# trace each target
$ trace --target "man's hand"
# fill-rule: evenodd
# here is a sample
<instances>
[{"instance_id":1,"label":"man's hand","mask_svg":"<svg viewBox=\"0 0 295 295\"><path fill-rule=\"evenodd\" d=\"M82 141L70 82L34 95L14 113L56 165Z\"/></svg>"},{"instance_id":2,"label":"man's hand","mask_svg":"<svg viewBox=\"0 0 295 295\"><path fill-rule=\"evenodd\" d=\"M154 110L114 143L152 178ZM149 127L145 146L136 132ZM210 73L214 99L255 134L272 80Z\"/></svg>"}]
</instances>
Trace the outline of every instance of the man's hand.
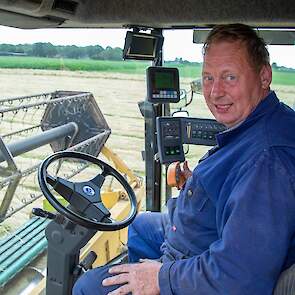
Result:
<instances>
[{"instance_id":1,"label":"man's hand","mask_svg":"<svg viewBox=\"0 0 295 295\"><path fill-rule=\"evenodd\" d=\"M167 184L172 187L176 187L179 191L184 186L188 178L192 176L192 171L189 169L187 161L184 161L182 169L180 162L176 162L172 163L168 166L167 175Z\"/></svg>"},{"instance_id":2,"label":"man's hand","mask_svg":"<svg viewBox=\"0 0 295 295\"><path fill-rule=\"evenodd\" d=\"M188 166L188 162L185 160L183 164L183 170L181 172L183 176L185 179L185 181L190 177L192 176L192 172L189 168Z\"/></svg>"},{"instance_id":3,"label":"man's hand","mask_svg":"<svg viewBox=\"0 0 295 295\"><path fill-rule=\"evenodd\" d=\"M114 274L118 274L103 280L102 285L105 286L109 286L117 284L125 284L107 295L122 295L130 293L133 295L156 295L160 294L158 279L158 274L161 267L162 263L155 261L149 261L151 260L140 263L132 264L124 264L115 266L109 269L109 273Z\"/></svg>"}]
</instances>

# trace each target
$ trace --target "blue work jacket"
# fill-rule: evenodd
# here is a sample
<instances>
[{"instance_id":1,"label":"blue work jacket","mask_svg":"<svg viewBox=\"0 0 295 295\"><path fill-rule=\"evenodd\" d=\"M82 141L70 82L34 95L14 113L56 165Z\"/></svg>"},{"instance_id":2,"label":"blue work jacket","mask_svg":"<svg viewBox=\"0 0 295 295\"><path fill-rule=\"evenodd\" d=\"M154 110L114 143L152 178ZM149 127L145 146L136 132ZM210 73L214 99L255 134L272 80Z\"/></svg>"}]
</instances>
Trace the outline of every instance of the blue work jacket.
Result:
<instances>
[{"instance_id":1,"label":"blue work jacket","mask_svg":"<svg viewBox=\"0 0 295 295\"><path fill-rule=\"evenodd\" d=\"M163 262L159 275L159 279L161 294L168 295L172 294L179 295L271 295L279 275L283 270L295 262L295 150L295 112L279 101L274 92L270 92L241 125L217 135L218 148L211 150L198 165L177 198L168 200L169 223L162 249L164 251Z\"/></svg>"}]
</instances>

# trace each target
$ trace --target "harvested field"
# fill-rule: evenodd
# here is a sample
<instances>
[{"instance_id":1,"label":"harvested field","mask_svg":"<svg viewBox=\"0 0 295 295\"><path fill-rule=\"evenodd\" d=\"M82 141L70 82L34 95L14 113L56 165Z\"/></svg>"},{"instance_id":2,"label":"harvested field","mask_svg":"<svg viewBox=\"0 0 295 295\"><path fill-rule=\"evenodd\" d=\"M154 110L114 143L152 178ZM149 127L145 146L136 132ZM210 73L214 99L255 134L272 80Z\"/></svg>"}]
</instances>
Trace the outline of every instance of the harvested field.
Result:
<instances>
[{"instance_id":1,"label":"harvested field","mask_svg":"<svg viewBox=\"0 0 295 295\"><path fill-rule=\"evenodd\" d=\"M111 74L100 73L32 70L0 69L0 81L2 90L0 99L9 98L51 92L58 90L86 91L92 93L112 130L112 134L106 144L125 161L129 167L138 174L143 175L144 171L144 163L141 157L141 151L144 147L144 124L143 119L137 106L137 102L144 99L146 90L144 76L111 73ZM44 111L38 110L33 112L21 113L11 117L4 116L0 125L0 135L6 134L34 124L39 124ZM23 170L40 161L52 152L48 145L15 158L16 163L19 169ZM15 229L29 218L29 213L32 207L38 205L35 203L0 224L0 236L4 236L7 232ZM15 209L17 203L21 204L30 201L30 193L26 187L38 187L36 177L30 176L23 180L26 185L16 191L12 205ZM4 143L10 143L22 138L4 138ZM34 191L33 194L39 194L39 191ZM1 194L6 191L2 188Z\"/></svg>"}]
</instances>

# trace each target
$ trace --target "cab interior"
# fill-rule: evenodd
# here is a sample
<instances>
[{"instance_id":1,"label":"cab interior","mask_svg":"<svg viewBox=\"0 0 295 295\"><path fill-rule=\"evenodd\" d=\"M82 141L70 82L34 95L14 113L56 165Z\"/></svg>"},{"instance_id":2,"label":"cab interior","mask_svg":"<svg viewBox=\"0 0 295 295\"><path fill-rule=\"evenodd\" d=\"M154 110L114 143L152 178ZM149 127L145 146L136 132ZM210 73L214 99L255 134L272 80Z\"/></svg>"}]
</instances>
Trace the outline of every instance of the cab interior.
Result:
<instances>
[{"instance_id":1,"label":"cab interior","mask_svg":"<svg viewBox=\"0 0 295 295\"><path fill-rule=\"evenodd\" d=\"M8 96L3 101L1 112L3 119L6 113L14 119L22 111L32 108L38 116L44 139L51 148L51 152L68 151L62 156L70 157L69 161L59 161L59 156L53 159L58 162L50 170L57 177L73 176L76 183L83 183L84 193L93 193L87 189L89 178L96 175L96 168L92 168L91 164L98 165L102 175L108 166L82 157L82 163L77 164L76 155L71 151L79 151L102 159L119 171L118 175L109 167L109 175L123 185L124 190L111 189L112 178L102 194L102 200L113 218L118 220L114 227L104 227L100 222L110 224L114 221L103 216L98 223L91 220L93 212L90 212L90 223L67 211L67 205L47 189L44 195L49 194L49 203L45 200L41 211L34 212L44 221L39 221L38 230L47 230L47 237L58 232L51 242L43 240L44 250L37 251L34 259L45 250L47 274L40 273L40 269L28 260L23 267L7 275L8 264L0 271L0 275L7 277L1 287L4 294L44 294L69 295L74 282L84 269L94 266L126 260L126 247L122 246L126 240L126 228L121 227L120 221L127 219L126 226L130 222L136 210L159 211L165 210L165 201L178 191L168 185L166 179L169 164L177 161L181 162L197 150L203 153L215 144L214 135L225 128L207 115L193 109L192 101L202 99L200 79L185 84L188 90L182 90L177 65L165 63L165 33L181 30L191 31L191 42L202 44L208 32L215 24L242 23L249 25L258 30L269 45L290 46L295 45L295 5L286 1L224 1L214 0L210 2L201 0L132 1L102 0L98 1L82 0L0 0L0 25L24 30L45 29L81 29L85 30L98 29L124 29L126 33L122 60L142 60L148 69L144 75L144 88L138 88L138 102L134 104L140 117L142 145L138 159L142 158L143 173L139 174L128 166L135 160L125 159L107 146L107 140L111 141L116 132L113 127L121 124L112 122L112 128L104 118L99 101L86 87L80 92L73 86L61 91L44 92L38 95ZM9 191L16 189L22 178L15 178L18 163L14 158L25 151L18 151L20 146L29 145L28 149L35 149L34 145L39 139L35 137L12 144L6 143L6 136L0 142L3 161L7 163L7 167L1 167L4 185L9 182ZM20 283L22 290L14 288L14 280L19 278L22 271L27 265L39 270L28 276L34 280L34 284ZM2 223L13 215L8 209L14 198L8 199L8 189L1 200L0 214ZM174 90L170 93L151 93L157 83L161 85L168 83ZM294 102L292 89L293 80L288 85L287 103L293 108ZM0 255L4 261L7 256L7 249L11 247L6 236L1 242L5 250ZM83 161L88 161L92 163L84 169L90 172L85 181L79 172L84 171ZM60 213L59 220L70 219L66 223L50 221L56 218L52 206ZM50 140L50 130L59 127L60 136ZM293 286L286 290L276 290L274 294L293 294ZM39 181L45 185L50 186L50 180L39 173ZM124 76L124 83L132 85L137 89L128 76ZM58 193L63 194L70 184L63 182L63 187ZM99 77L103 87L107 88L107 78ZM29 170L40 169L40 162L36 162ZM64 174L59 174L62 166L66 166ZM134 137L129 135L127 141L132 141ZM278 87L283 96L286 91ZM51 163L51 157L43 166ZM66 240L55 247L56 242ZM24 274L19 280L27 280ZM24 232L23 224L18 231ZM120 116L125 114L120 114L115 118L120 121ZM34 231L28 226L27 232ZM79 113L81 120L76 122ZM128 197L131 201L131 215L129 202ZM99 209L104 213L105 207ZM198 160L192 157L191 162ZM108 110L116 107L111 105ZM21 105L25 100L26 106ZM119 178L122 173L124 179ZM81 203L75 206L82 207ZM111 33L108 38L112 39ZM38 113L43 106L42 112Z\"/></svg>"}]
</instances>

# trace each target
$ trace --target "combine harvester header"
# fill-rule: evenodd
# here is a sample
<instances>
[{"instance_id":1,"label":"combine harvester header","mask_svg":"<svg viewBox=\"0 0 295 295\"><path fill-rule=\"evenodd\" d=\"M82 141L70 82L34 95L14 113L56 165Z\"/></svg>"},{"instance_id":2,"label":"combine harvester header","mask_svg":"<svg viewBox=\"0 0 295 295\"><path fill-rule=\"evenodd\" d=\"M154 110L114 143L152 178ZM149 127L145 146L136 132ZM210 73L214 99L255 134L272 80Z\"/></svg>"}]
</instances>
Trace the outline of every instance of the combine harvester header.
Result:
<instances>
[{"instance_id":1,"label":"combine harvester header","mask_svg":"<svg viewBox=\"0 0 295 295\"><path fill-rule=\"evenodd\" d=\"M112 160L115 167L128 177L135 187L140 187L138 178L134 176L132 172L111 150L104 146L111 133L110 129L92 94L88 92L64 91L58 91L35 95L10 98L0 100L0 232L0 292L15 275L21 271L45 250L47 246L44 230L50 220L38 217L31 217L32 208L41 205L43 195L39 189L36 173L42 160L53 152L68 150L83 152L96 157L101 151L107 159ZM78 174L86 168L86 163L76 163L64 177L70 178ZM34 279L41 275L34 273Z\"/></svg>"}]
</instances>

